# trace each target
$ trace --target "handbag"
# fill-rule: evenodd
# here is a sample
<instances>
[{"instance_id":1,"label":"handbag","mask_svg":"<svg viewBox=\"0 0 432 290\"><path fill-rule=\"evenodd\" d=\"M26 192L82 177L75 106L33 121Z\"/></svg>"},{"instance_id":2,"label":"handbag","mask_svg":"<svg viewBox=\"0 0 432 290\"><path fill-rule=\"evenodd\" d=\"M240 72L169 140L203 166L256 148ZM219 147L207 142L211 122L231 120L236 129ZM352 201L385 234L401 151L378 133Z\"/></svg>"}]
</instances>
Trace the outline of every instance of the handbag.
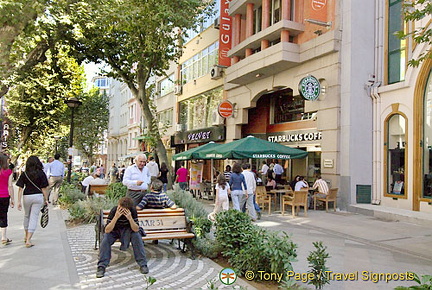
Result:
<instances>
[{"instance_id":1,"label":"handbag","mask_svg":"<svg viewBox=\"0 0 432 290\"><path fill-rule=\"evenodd\" d=\"M45 203L41 209L41 213L42 213L41 217L40 222L41 227L44 228L48 225L49 219L48 207Z\"/></svg>"},{"instance_id":2,"label":"handbag","mask_svg":"<svg viewBox=\"0 0 432 290\"><path fill-rule=\"evenodd\" d=\"M48 205L46 203L42 206L41 210L42 216L41 214L40 224L42 228L44 228L48 225L49 219ZM34 186L42 193L43 193L41 189L29 178L25 171L24 172L27 178L33 185Z\"/></svg>"}]
</instances>

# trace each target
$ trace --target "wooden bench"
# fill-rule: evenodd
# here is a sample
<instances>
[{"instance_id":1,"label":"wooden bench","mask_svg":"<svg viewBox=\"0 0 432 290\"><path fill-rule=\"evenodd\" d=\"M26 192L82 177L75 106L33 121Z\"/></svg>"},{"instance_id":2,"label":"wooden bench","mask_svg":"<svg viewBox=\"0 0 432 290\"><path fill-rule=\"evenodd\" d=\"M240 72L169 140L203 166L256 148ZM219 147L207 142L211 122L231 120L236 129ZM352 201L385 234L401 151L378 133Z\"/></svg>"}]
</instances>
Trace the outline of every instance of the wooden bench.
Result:
<instances>
[{"instance_id":1,"label":"wooden bench","mask_svg":"<svg viewBox=\"0 0 432 290\"><path fill-rule=\"evenodd\" d=\"M172 209L168 208L166 209L145 209L137 211L139 226L145 230L146 236L142 237L143 241L168 239L171 240L177 239L179 243L179 248L184 253L186 244L191 251L192 260L194 257L194 248L191 239L195 238L195 235L192 231L192 222L186 218L184 209L182 208ZM95 249L97 249L97 242L100 245L103 235L106 222L110 211L108 210L102 210L98 219L95 230L96 230L96 234ZM183 241L183 248L180 248L180 241Z\"/></svg>"},{"instance_id":2,"label":"wooden bench","mask_svg":"<svg viewBox=\"0 0 432 290\"><path fill-rule=\"evenodd\" d=\"M108 184L100 185L95 185L97 184L91 185L90 183L88 191L88 195L90 195L90 196L95 194L104 195L106 192L108 188Z\"/></svg>"}]
</instances>

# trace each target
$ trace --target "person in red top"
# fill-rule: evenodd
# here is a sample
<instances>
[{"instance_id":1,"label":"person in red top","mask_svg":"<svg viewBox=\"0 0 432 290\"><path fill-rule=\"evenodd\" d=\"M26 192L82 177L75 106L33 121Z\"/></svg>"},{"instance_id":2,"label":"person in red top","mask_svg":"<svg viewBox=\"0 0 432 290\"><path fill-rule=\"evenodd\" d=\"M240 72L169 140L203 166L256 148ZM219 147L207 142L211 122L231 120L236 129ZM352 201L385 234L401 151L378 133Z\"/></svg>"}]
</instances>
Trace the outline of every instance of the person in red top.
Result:
<instances>
[{"instance_id":1,"label":"person in red top","mask_svg":"<svg viewBox=\"0 0 432 290\"><path fill-rule=\"evenodd\" d=\"M8 222L7 216L9 205L12 209L14 206L14 194L12 182L12 171L9 167L8 158L6 155L2 154L0 156L0 219L1 239L3 245L8 245L13 240L8 239L6 233Z\"/></svg>"},{"instance_id":2,"label":"person in red top","mask_svg":"<svg viewBox=\"0 0 432 290\"><path fill-rule=\"evenodd\" d=\"M181 167L177 170L176 174L176 178L175 182L178 182L179 184L180 189L185 190L186 190L188 182L188 171L185 167L184 161L181 161L180 165Z\"/></svg>"}]
</instances>

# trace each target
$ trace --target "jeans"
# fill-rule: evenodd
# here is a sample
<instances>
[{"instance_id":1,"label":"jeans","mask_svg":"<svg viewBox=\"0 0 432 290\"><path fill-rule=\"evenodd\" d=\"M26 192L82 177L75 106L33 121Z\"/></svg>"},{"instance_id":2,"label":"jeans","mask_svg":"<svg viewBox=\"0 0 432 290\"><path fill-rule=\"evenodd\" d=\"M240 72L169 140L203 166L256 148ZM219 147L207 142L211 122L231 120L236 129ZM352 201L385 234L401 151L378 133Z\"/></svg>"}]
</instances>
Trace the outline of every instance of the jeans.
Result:
<instances>
[{"instance_id":1,"label":"jeans","mask_svg":"<svg viewBox=\"0 0 432 290\"><path fill-rule=\"evenodd\" d=\"M166 193L167 191L167 183L163 183L163 192Z\"/></svg>"},{"instance_id":2,"label":"jeans","mask_svg":"<svg viewBox=\"0 0 432 290\"><path fill-rule=\"evenodd\" d=\"M113 231L109 233L105 233L102 241L100 247L98 266L101 266L105 268L109 265L111 257L111 247L118 238L120 238L120 232ZM147 266L147 261L145 253L144 245L141 234L139 232L135 232L131 231L131 242L134 254L135 259L137 263L140 267Z\"/></svg>"},{"instance_id":3,"label":"jeans","mask_svg":"<svg viewBox=\"0 0 432 290\"><path fill-rule=\"evenodd\" d=\"M241 204L242 208L246 206L247 205L248 210L250 218L253 220L257 220L257 216L254 203L254 198L255 194L248 194L248 196L244 195L241 201Z\"/></svg>"},{"instance_id":4,"label":"jeans","mask_svg":"<svg viewBox=\"0 0 432 290\"><path fill-rule=\"evenodd\" d=\"M233 204L233 208L236 210L241 211L240 207L241 201L244 195L243 190L232 190L231 195L232 200Z\"/></svg>"},{"instance_id":5,"label":"jeans","mask_svg":"<svg viewBox=\"0 0 432 290\"><path fill-rule=\"evenodd\" d=\"M187 188L188 183L186 182L179 182L179 186L181 190L186 190Z\"/></svg>"}]
</instances>

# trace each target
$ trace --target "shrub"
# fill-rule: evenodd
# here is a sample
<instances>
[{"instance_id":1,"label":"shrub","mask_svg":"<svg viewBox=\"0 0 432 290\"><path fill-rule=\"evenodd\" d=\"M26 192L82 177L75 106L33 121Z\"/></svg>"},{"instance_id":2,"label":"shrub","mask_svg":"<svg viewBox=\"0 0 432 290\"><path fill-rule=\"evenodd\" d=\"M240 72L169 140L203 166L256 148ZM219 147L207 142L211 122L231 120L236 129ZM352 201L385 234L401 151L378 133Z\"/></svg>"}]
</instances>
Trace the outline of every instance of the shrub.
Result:
<instances>
[{"instance_id":1,"label":"shrub","mask_svg":"<svg viewBox=\"0 0 432 290\"><path fill-rule=\"evenodd\" d=\"M307 259L311 268L308 272L313 274L313 278L307 283L314 285L316 289L322 289L325 284L329 284L329 280L327 275L325 274L328 269L325 264L326 264L326 260L330 257L326 251L327 247L323 245L321 241L317 242L313 242L315 249L314 251L311 251Z\"/></svg>"},{"instance_id":2,"label":"shrub","mask_svg":"<svg viewBox=\"0 0 432 290\"><path fill-rule=\"evenodd\" d=\"M122 184L123 183L115 182L117 183L112 183L109 185L107 190L105 194L106 198L119 201L118 200L121 198L126 196L127 191L127 187Z\"/></svg>"},{"instance_id":3,"label":"shrub","mask_svg":"<svg viewBox=\"0 0 432 290\"><path fill-rule=\"evenodd\" d=\"M67 183L63 183L61 187L60 186L59 194L60 196L58 201L61 206L67 208L71 205L76 203L77 201L86 199L85 198L85 194L80 191L75 185Z\"/></svg>"},{"instance_id":4,"label":"shrub","mask_svg":"<svg viewBox=\"0 0 432 290\"><path fill-rule=\"evenodd\" d=\"M198 238L202 238L205 237L205 234L210 232L212 224L212 222L206 218L198 217L194 217L194 216L190 218L193 223L193 228L194 232Z\"/></svg>"},{"instance_id":5,"label":"shrub","mask_svg":"<svg viewBox=\"0 0 432 290\"><path fill-rule=\"evenodd\" d=\"M291 262L295 261L296 255L296 245L291 241L289 236L285 232L281 235L277 232L269 232L251 223L250 218L244 213L234 210L230 210L216 214L216 238L222 249L222 254L227 257L231 265L242 275L246 270L255 272L260 271L279 273L285 273L292 268Z\"/></svg>"},{"instance_id":6,"label":"shrub","mask_svg":"<svg viewBox=\"0 0 432 290\"><path fill-rule=\"evenodd\" d=\"M180 190L176 191L172 191L167 193L171 200L175 202L177 206L185 209L185 213L187 217L191 218L193 217L198 218L200 217L206 219L208 214L204 206L200 202L196 201L194 197L187 191Z\"/></svg>"},{"instance_id":7,"label":"shrub","mask_svg":"<svg viewBox=\"0 0 432 290\"><path fill-rule=\"evenodd\" d=\"M411 279L417 283L418 285L411 286L409 287L399 286L394 289L398 290L412 290L417 289L432 290L432 275L422 275L421 278L415 273L411 272L408 272L407 276L408 274L407 280Z\"/></svg>"},{"instance_id":8,"label":"shrub","mask_svg":"<svg viewBox=\"0 0 432 290\"><path fill-rule=\"evenodd\" d=\"M222 250L222 248L220 244L215 240L210 238L204 237L200 238L197 238L193 240L194 245L197 250L203 255L206 257L210 258L214 258L218 257Z\"/></svg>"},{"instance_id":9,"label":"shrub","mask_svg":"<svg viewBox=\"0 0 432 290\"><path fill-rule=\"evenodd\" d=\"M96 222L96 218L99 214L102 209L110 209L117 204L117 202L119 201L103 197L95 198L81 200L70 206L68 210L71 217L71 221L75 222L88 223Z\"/></svg>"}]
</instances>

